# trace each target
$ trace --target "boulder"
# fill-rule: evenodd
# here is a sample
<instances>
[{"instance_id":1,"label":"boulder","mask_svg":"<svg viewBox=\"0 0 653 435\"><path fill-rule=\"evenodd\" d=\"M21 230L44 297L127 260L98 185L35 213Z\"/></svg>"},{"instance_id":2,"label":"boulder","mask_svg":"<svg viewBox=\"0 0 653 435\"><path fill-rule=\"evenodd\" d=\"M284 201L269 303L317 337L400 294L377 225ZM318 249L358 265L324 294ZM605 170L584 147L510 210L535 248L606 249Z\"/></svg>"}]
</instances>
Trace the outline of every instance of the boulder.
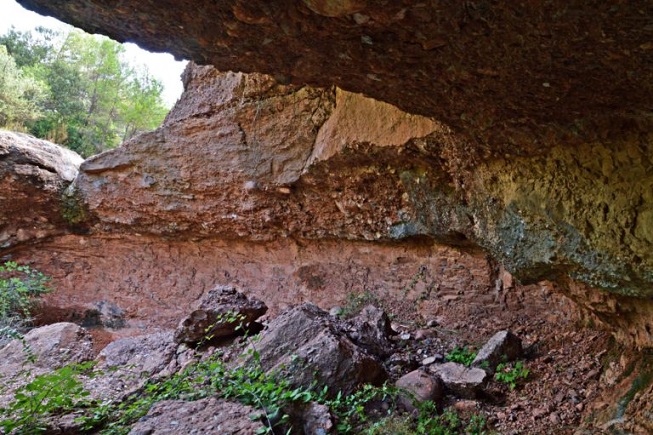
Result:
<instances>
[{"instance_id":1,"label":"boulder","mask_svg":"<svg viewBox=\"0 0 653 435\"><path fill-rule=\"evenodd\" d=\"M58 145L23 134L0 130L0 211L0 249L44 239L67 231L68 224L65 211L61 207L61 195L74 179L83 160L79 155Z\"/></svg>"},{"instance_id":2,"label":"boulder","mask_svg":"<svg viewBox=\"0 0 653 435\"><path fill-rule=\"evenodd\" d=\"M444 364L429 366L429 370L440 377L446 388L456 395L463 398L473 399L477 396L488 377L487 373L483 370L478 368L468 367L458 363L449 362Z\"/></svg>"},{"instance_id":3,"label":"boulder","mask_svg":"<svg viewBox=\"0 0 653 435\"><path fill-rule=\"evenodd\" d=\"M479 351L472 364L472 366L481 368L485 370L489 373L493 373L499 363L503 362L512 361L520 357L523 353L522 343L520 338L508 330L504 330L496 333Z\"/></svg>"},{"instance_id":4,"label":"boulder","mask_svg":"<svg viewBox=\"0 0 653 435\"><path fill-rule=\"evenodd\" d=\"M290 381L292 385L308 387L315 381L320 385L327 385L331 394L335 394L340 391L344 394L351 394L359 385L369 383L378 384L384 381L388 376L378 360L351 341L343 330L344 326L326 312L311 303L307 303L296 307L282 314L272 321L256 343L251 347L251 351L241 358L241 363L253 363L258 358L264 370L276 373ZM254 353L259 355L254 359Z\"/></svg>"},{"instance_id":5,"label":"boulder","mask_svg":"<svg viewBox=\"0 0 653 435\"><path fill-rule=\"evenodd\" d=\"M259 433L266 427L259 421L254 421L249 417L258 412L254 408L238 403L230 402L212 397L190 402L174 400L161 401L154 405L145 417L141 418L131 429L130 435L169 435L202 433L213 434L248 435Z\"/></svg>"},{"instance_id":6,"label":"boulder","mask_svg":"<svg viewBox=\"0 0 653 435\"><path fill-rule=\"evenodd\" d=\"M173 340L173 331L119 339L106 346L97 357L96 376L85 380L85 386L92 393L93 397L103 399L124 397L141 387L147 380L157 376L171 373L175 369L170 365L176 365L176 355L177 345Z\"/></svg>"},{"instance_id":7,"label":"boulder","mask_svg":"<svg viewBox=\"0 0 653 435\"><path fill-rule=\"evenodd\" d=\"M33 329L24 336L24 342L20 340L13 340L0 350L0 359L3 369L12 366L20 366L28 362L28 352L34 356L34 367L52 370L60 368L67 364L83 362L94 358L92 336L83 328L73 323L61 322Z\"/></svg>"},{"instance_id":8,"label":"boulder","mask_svg":"<svg viewBox=\"0 0 653 435\"><path fill-rule=\"evenodd\" d=\"M174 339L178 343L197 343L205 339L230 337L236 335L238 330L246 328L254 321L266 313L268 307L258 299L250 299L234 287L230 286L217 286L206 294L198 303L193 311L184 319L180 323L175 333Z\"/></svg>"},{"instance_id":9,"label":"boulder","mask_svg":"<svg viewBox=\"0 0 653 435\"><path fill-rule=\"evenodd\" d=\"M393 351L394 347L390 338L393 333L390 320L387 314L383 310L372 305L368 305L362 309L358 315L349 321L350 327L348 335L353 342L369 351L371 354L383 357L390 355Z\"/></svg>"},{"instance_id":10,"label":"boulder","mask_svg":"<svg viewBox=\"0 0 653 435\"><path fill-rule=\"evenodd\" d=\"M429 374L421 370L415 370L403 376L396 381L395 385L403 391L400 396L400 403L409 411L415 411L415 402L421 403L429 400L436 402L443 398L445 390L442 380L438 377Z\"/></svg>"}]
</instances>

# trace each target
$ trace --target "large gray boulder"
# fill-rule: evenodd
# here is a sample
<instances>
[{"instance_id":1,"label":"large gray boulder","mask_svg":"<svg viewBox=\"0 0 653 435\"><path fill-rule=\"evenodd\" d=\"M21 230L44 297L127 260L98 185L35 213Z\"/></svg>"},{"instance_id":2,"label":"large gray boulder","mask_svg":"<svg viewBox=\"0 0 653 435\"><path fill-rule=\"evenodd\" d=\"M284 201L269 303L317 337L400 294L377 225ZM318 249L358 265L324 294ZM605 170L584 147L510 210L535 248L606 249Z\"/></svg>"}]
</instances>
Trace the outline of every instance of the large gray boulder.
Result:
<instances>
[{"instance_id":1,"label":"large gray boulder","mask_svg":"<svg viewBox=\"0 0 653 435\"><path fill-rule=\"evenodd\" d=\"M314 305L308 303L296 307L282 314L272 321L240 363L260 364L265 371L277 373L294 385L307 387L316 380L319 385L327 385L332 395L341 390L344 395L353 392L358 385L370 383L377 384L387 379L387 375L381 363L372 355L352 342L344 331L344 327L328 313Z\"/></svg>"},{"instance_id":2,"label":"large gray boulder","mask_svg":"<svg viewBox=\"0 0 653 435\"><path fill-rule=\"evenodd\" d=\"M146 416L142 418L132 427L130 435L167 435L190 434L210 434L251 435L257 433L266 427L259 421L253 421L250 416L257 413L255 409L239 403L229 402L212 397L190 402L172 400L159 402L152 407Z\"/></svg>"}]
</instances>

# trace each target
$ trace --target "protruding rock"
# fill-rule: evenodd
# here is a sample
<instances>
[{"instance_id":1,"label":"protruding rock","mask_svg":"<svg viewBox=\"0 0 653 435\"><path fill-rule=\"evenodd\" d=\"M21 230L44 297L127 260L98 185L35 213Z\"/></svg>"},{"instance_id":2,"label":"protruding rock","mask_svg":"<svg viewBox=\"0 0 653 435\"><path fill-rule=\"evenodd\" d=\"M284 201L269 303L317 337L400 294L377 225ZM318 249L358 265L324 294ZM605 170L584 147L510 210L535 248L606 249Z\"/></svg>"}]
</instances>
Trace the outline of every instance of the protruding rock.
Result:
<instances>
[{"instance_id":1,"label":"protruding rock","mask_svg":"<svg viewBox=\"0 0 653 435\"><path fill-rule=\"evenodd\" d=\"M472 364L475 367L479 367L490 373L494 372L498 364L502 362L512 361L520 357L523 352L521 339L507 329L496 333L479 351Z\"/></svg>"},{"instance_id":2,"label":"protruding rock","mask_svg":"<svg viewBox=\"0 0 653 435\"><path fill-rule=\"evenodd\" d=\"M383 310L372 305L368 305L362 309L360 313L354 318L349 321L351 326L349 334L350 339L360 346L364 348L374 355L385 357L392 353L393 345L389 337L393 334L390 320L387 314Z\"/></svg>"},{"instance_id":3,"label":"protruding rock","mask_svg":"<svg viewBox=\"0 0 653 435\"><path fill-rule=\"evenodd\" d=\"M449 362L444 364L429 366L429 370L439 376L445 385L451 392L460 397L474 399L480 391L488 376L484 370L476 368L470 368L458 363Z\"/></svg>"},{"instance_id":4,"label":"protruding rock","mask_svg":"<svg viewBox=\"0 0 653 435\"><path fill-rule=\"evenodd\" d=\"M411 411L415 409L414 402L439 401L444 395L444 387L443 383L439 377L431 375L421 370L415 370L403 376L397 380L395 385L404 391L400 396L400 400L402 404L407 410Z\"/></svg>"},{"instance_id":5,"label":"protruding rock","mask_svg":"<svg viewBox=\"0 0 653 435\"><path fill-rule=\"evenodd\" d=\"M272 321L252 350L257 353L264 370L278 372L293 385L309 386L315 380L321 385L329 385L329 391L334 394L341 390L343 394L350 394L358 385L369 383L378 384L386 379L387 375L379 361L352 342L343 331L343 327L339 324L326 312L311 304L303 304L282 314ZM251 354L245 362L253 358Z\"/></svg>"},{"instance_id":6,"label":"protruding rock","mask_svg":"<svg viewBox=\"0 0 653 435\"><path fill-rule=\"evenodd\" d=\"M17 244L46 238L66 231L67 225L60 207L61 194L74 179L83 159L74 152L49 142L23 134L0 130L0 211L0 248L6 248Z\"/></svg>"},{"instance_id":7,"label":"protruding rock","mask_svg":"<svg viewBox=\"0 0 653 435\"><path fill-rule=\"evenodd\" d=\"M244 329L254 321L266 313L268 307L258 299L249 298L231 286L217 286L206 294L199 302L195 310L187 317L181 321L175 333L175 342L180 343L197 343L205 339L228 337L235 335L239 329Z\"/></svg>"},{"instance_id":8,"label":"protruding rock","mask_svg":"<svg viewBox=\"0 0 653 435\"><path fill-rule=\"evenodd\" d=\"M266 428L260 421L253 421L250 417L258 412L253 408L242 404L220 400L212 397L195 401L189 402L175 400L158 402L152 407L146 416L142 418L132 428L130 435L170 435L200 433L215 434L248 435L259 433Z\"/></svg>"}]
</instances>

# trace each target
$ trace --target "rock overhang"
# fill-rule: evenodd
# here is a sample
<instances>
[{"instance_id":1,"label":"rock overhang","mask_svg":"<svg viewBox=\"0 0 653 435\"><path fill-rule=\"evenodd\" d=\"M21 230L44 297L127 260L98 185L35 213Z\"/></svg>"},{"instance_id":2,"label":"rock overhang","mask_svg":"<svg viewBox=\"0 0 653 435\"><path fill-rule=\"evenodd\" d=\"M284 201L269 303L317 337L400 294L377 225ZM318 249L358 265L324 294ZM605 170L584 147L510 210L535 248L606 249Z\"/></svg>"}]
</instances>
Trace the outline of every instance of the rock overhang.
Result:
<instances>
[{"instance_id":1,"label":"rock overhang","mask_svg":"<svg viewBox=\"0 0 653 435\"><path fill-rule=\"evenodd\" d=\"M56 17L91 32L103 33L122 41L133 41L148 49L167 52L224 70L268 73L281 82L322 87L334 85L396 105L407 112L434 117L479 142L488 145L493 154L534 154L563 138L567 143L581 137L638 128L644 120L649 126L653 96L653 42L652 5L645 1L613 3L563 0L519 2L402 1L326 0L292 0L158 1L19 0L26 7Z\"/></svg>"}]
</instances>

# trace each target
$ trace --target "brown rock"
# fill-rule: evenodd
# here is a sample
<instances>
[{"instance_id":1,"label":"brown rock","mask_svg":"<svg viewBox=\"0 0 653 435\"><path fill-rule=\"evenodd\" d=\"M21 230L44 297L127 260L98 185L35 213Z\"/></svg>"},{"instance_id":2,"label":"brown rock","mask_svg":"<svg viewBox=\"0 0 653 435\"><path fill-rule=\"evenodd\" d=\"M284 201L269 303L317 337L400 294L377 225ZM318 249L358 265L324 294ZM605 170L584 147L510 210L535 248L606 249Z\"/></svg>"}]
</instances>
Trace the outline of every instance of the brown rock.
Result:
<instances>
[{"instance_id":1,"label":"brown rock","mask_svg":"<svg viewBox=\"0 0 653 435\"><path fill-rule=\"evenodd\" d=\"M61 195L77 175L79 167L83 159L75 153L59 146L24 134L0 130L0 211L0 248L6 248L30 241L32 242L66 232L68 224L60 207Z\"/></svg>"},{"instance_id":2,"label":"brown rock","mask_svg":"<svg viewBox=\"0 0 653 435\"><path fill-rule=\"evenodd\" d=\"M403 376L396 381L395 386L405 391L400 394L400 400L402 404L408 411L412 411L416 409L415 402L420 402L431 401L438 402L444 397L444 386L442 382L438 377L428 374L421 370L415 370Z\"/></svg>"},{"instance_id":3,"label":"brown rock","mask_svg":"<svg viewBox=\"0 0 653 435\"><path fill-rule=\"evenodd\" d=\"M388 378L380 362L349 340L339 324L326 312L311 304L303 304L282 314L270 322L268 326L251 350L257 353L264 370L279 373L293 385L301 385L307 387L316 380L319 385L328 385L330 393L334 395L338 393L349 394L359 385L368 383L377 384ZM253 356L247 353L240 363L251 363Z\"/></svg>"},{"instance_id":4,"label":"brown rock","mask_svg":"<svg viewBox=\"0 0 653 435\"><path fill-rule=\"evenodd\" d=\"M205 339L220 338L234 336L238 331L244 332L252 322L266 313L267 307L264 303L254 298L250 299L231 286L217 286L206 294L198 303L195 310L187 317L181 321L175 333L175 342L180 343L197 343Z\"/></svg>"},{"instance_id":5,"label":"brown rock","mask_svg":"<svg viewBox=\"0 0 653 435\"><path fill-rule=\"evenodd\" d=\"M257 413L256 409L239 403L229 402L214 398L207 398L191 402L177 401L162 401L157 403L149 410L148 414L139 420L131 429L130 435L171 435L200 433L215 434L251 435L266 427L260 422L251 420L250 416Z\"/></svg>"}]
</instances>

